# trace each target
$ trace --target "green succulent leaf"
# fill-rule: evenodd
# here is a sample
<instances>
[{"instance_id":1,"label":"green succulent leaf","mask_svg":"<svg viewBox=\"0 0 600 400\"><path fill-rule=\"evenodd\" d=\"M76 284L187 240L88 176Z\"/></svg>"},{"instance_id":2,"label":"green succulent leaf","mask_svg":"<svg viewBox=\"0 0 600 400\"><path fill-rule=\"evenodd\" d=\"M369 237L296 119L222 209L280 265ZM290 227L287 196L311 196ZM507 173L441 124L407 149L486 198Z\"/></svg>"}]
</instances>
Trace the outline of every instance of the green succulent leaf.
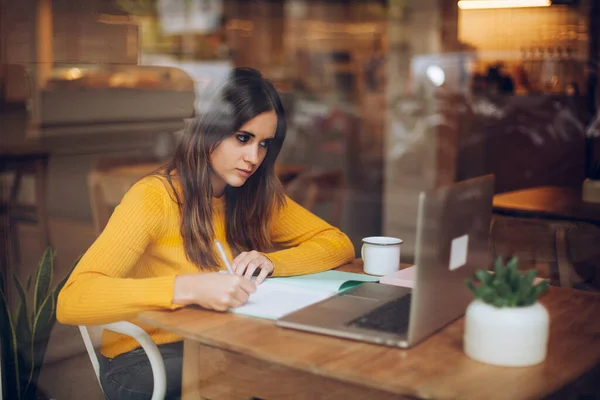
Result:
<instances>
[{"instance_id":1,"label":"green succulent leaf","mask_svg":"<svg viewBox=\"0 0 600 400\"><path fill-rule=\"evenodd\" d=\"M518 269L517 263L516 262L516 258L514 258L509 262L508 267L508 273L509 277L507 281L507 282L510 286L512 291L517 291L519 287L519 286L522 276Z\"/></svg>"},{"instance_id":2,"label":"green succulent leaf","mask_svg":"<svg viewBox=\"0 0 600 400\"><path fill-rule=\"evenodd\" d=\"M466 284L469 290L476 296L477 294L477 290L474 284L472 279L468 279L466 282Z\"/></svg>"},{"instance_id":3,"label":"green succulent leaf","mask_svg":"<svg viewBox=\"0 0 600 400\"><path fill-rule=\"evenodd\" d=\"M518 272L518 257L514 257L508 262L507 267L507 269L513 272Z\"/></svg>"},{"instance_id":4,"label":"green succulent leaf","mask_svg":"<svg viewBox=\"0 0 600 400\"><path fill-rule=\"evenodd\" d=\"M498 282L497 286L496 287L496 294L500 297L505 299L509 298L508 297L512 292L511 288L508 284L507 282Z\"/></svg>"},{"instance_id":5,"label":"green succulent leaf","mask_svg":"<svg viewBox=\"0 0 600 400\"><path fill-rule=\"evenodd\" d=\"M504 307L508 305L507 299L499 297L494 297L492 300L493 305L500 308Z\"/></svg>"},{"instance_id":6,"label":"green succulent leaf","mask_svg":"<svg viewBox=\"0 0 600 400\"><path fill-rule=\"evenodd\" d=\"M504 267L504 266L503 262L502 257L497 257L497 260L496 258L494 269L496 273Z\"/></svg>"},{"instance_id":7,"label":"green succulent leaf","mask_svg":"<svg viewBox=\"0 0 600 400\"><path fill-rule=\"evenodd\" d=\"M485 270L479 270L466 283L469 290L474 293L475 298L481 299L483 301L496 307L519 307L533 304L542 293L546 290L548 285L545 281L542 283L534 286L533 284L536 274L536 270L530 270L524 274L519 271L517 257L511 258L505 265L501 257L497 257L494 267L494 273L492 274ZM476 287L474 283L479 281L480 285Z\"/></svg>"},{"instance_id":8,"label":"green succulent leaf","mask_svg":"<svg viewBox=\"0 0 600 400\"><path fill-rule=\"evenodd\" d=\"M479 298L486 302L488 302L492 301L495 297L495 291L491 288L487 286L482 286L478 288Z\"/></svg>"},{"instance_id":9,"label":"green succulent leaf","mask_svg":"<svg viewBox=\"0 0 600 400\"><path fill-rule=\"evenodd\" d=\"M537 298L547 291L548 287L548 282L546 281L542 281L534 287L534 290L536 297Z\"/></svg>"},{"instance_id":10,"label":"green succulent leaf","mask_svg":"<svg viewBox=\"0 0 600 400\"><path fill-rule=\"evenodd\" d=\"M489 283L494 279L490 276L492 275L487 272L489 271L481 270L477 270L475 274L475 278L480 282L484 284L487 284Z\"/></svg>"}]
</instances>

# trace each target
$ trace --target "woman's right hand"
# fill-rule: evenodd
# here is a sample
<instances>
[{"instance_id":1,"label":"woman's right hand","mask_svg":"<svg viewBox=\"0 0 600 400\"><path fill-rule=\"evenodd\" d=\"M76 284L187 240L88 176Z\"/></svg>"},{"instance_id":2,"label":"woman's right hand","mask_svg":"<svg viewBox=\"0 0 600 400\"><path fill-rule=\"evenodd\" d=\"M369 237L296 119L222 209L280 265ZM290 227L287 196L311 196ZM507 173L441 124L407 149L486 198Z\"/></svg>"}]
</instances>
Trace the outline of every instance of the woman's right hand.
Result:
<instances>
[{"instance_id":1,"label":"woman's right hand","mask_svg":"<svg viewBox=\"0 0 600 400\"><path fill-rule=\"evenodd\" d=\"M225 311L231 307L238 307L246 303L250 294L256 292L256 285L247 278L237 275L217 273L199 273L195 274L190 274L180 275L175 278L173 300L173 304L183 305L196 304L208 309L220 311Z\"/></svg>"}]
</instances>

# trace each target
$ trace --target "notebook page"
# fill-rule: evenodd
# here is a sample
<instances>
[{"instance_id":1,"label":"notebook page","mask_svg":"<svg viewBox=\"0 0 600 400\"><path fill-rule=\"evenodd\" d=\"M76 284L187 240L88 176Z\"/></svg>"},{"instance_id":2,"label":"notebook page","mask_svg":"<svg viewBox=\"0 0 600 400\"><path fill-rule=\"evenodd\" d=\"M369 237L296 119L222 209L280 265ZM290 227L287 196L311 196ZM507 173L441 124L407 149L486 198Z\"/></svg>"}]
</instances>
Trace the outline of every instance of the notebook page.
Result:
<instances>
[{"instance_id":1,"label":"notebook page","mask_svg":"<svg viewBox=\"0 0 600 400\"><path fill-rule=\"evenodd\" d=\"M276 319L297 310L325 299L336 293L336 291L332 291L286 284L266 280L257 287L257 291L250 296L248 302L240 307L228 309L230 312L270 319Z\"/></svg>"},{"instance_id":2,"label":"notebook page","mask_svg":"<svg viewBox=\"0 0 600 400\"><path fill-rule=\"evenodd\" d=\"M329 270L324 272L288 277L283 277L269 278L264 282L274 282L308 288L331 292L337 292L341 290L363 282L378 282L380 277L340 271Z\"/></svg>"}]
</instances>

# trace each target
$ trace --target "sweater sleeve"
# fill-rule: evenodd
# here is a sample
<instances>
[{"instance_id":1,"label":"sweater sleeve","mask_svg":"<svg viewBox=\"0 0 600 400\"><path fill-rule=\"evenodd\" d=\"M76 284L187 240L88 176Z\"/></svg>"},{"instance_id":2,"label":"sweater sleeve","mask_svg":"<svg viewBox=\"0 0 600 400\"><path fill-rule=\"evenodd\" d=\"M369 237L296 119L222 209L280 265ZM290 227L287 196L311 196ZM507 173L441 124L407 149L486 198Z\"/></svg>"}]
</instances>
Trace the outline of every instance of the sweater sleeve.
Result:
<instances>
[{"instance_id":1,"label":"sweater sleeve","mask_svg":"<svg viewBox=\"0 0 600 400\"><path fill-rule=\"evenodd\" d=\"M287 247L286 249L265 254L274 264L273 276L288 276L319 272L331 269L350 262L354 259L354 248L348 237L338 229L324 221L286 196L286 203L278 215L274 218L272 230L272 240Z\"/></svg>"},{"instance_id":2,"label":"sweater sleeve","mask_svg":"<svg viewBox=\"0 0 600 400\"><path fill-rule=\"evenodd\" d=\"M126 194L119 205L115 209L105 229L83 256L58 296L57 319L61 323L79 325L104 324L133 318L140 311L177 308L172 303L174 280L176 276L168 276L141 278L133 278L132 273L138 261L148 245L158 236L164 226L163 219L167 193L163 187L152 183L152 178L148 178L135 184Z\"/></svg>"}]
</instances>

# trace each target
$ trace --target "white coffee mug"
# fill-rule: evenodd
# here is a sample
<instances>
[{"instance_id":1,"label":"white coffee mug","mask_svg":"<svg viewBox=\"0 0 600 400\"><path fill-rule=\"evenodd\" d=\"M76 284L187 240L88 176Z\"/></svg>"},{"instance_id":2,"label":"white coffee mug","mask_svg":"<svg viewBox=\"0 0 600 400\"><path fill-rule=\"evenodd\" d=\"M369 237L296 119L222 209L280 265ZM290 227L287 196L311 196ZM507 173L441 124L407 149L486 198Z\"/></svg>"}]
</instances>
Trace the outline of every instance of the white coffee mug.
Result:
<instances>
[{"instance_id":1,"label":"white coffee mug","mask_svg":"<svg viewBox=\"0 0 600 400\"><path fill-rule=\"evenodd\" d=\"M363 244L361 250L361 254L364 264L364 272L371 275L383 276L396 271L400 270L400 253L403 240L393 237L377 236L367 237L362 239Z\"/></svg>"}]
</instances>

